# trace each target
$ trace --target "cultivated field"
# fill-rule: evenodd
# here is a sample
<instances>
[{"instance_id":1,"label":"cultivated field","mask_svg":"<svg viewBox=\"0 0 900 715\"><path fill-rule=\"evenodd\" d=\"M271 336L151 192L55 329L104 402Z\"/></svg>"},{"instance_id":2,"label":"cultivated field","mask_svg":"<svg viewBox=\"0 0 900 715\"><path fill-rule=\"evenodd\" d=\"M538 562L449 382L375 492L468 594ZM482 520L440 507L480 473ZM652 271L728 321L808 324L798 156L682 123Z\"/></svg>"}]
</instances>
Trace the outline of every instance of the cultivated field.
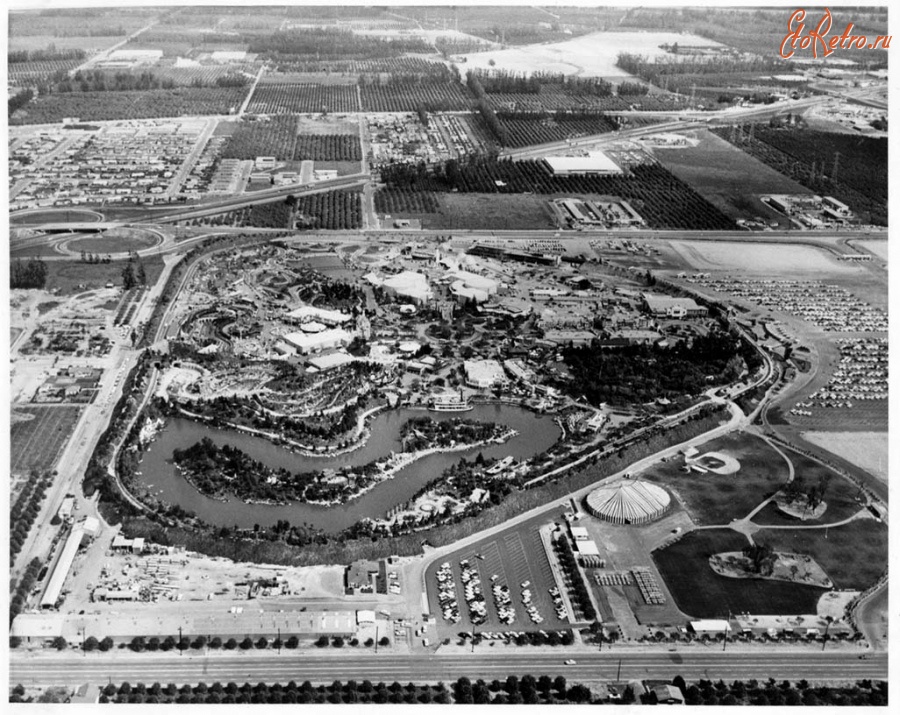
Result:
<instances>
[{"instance_id":1,"label":"cultivated field","mask_svg":"<svg viewBox=\"0 0 900 715\"><path fill-rule=\"evenodd\" d=\"M858 466L882 480L888 482L888 435L887 431L873 432L831 432L809 431L801 433L804 439Z\"/></svg>"},{"instance_id":2,"label":"cultivated field","mask_svg":"<svg viewBox=\"0 0 900 715\"><path fill-rule=\"evenodd\" d=\"M81 411L81 407L69 406L39 407L35 406L23 407L16 405L12 414L10 437L10 469L13 474L24 474L35 468L40 471L52 470L66 443L71 436Z\"/></svg>"},{"instance_id":3,"label":"cultivated field","mask_svg":"<svg viewBox=\"0 0 900 715\"><path fill-rule=\"evenodd\" d=\"M654 560L680 610L692 618L728 618L730 614L746 612L757 615L803 615L816 613L817 602L826 589L790 583L758 579L735 579L717 575L709 565L708 559L713 554L730 551L739 551L749 543L745 537L733 531L712 529L691 532L674 544L653 553Z\"/></svg>"},{"instance_id":4,"label":"cultivated field","mask_svg":"<svg viewBox=\"0 0 900 715\"><path fill-rule=\"evenodd\" d=\"M774 193L785 194L810 195L810 191L801 185L746 154L708 131L702 130L694 135L700 140L696 146L688 148L673 147L667 148L653 147L653 154L664 166L728 215L736 219L740 218L751 220L758 216L764 218L766 222L777 221L782 228L790 228L790 221L787 217L762 203L760 196Z\"/></svg>"},{"instance_id":5,"label":"cultivated field","mask_svg":"<svg viewBox=\"0 0 900 715\"><path fill-rule=\"evenodd\" d=\"M539 71L590 76L612 77L626 79L631 77L615 65L619 53L632 53L652 58L667 54L659 46L665 43L698 46L717 46L716 42L698 36L665 32L599 32L558 43L535 45L467 54L465 58L466 69L506 69L516 72L530 73Z\"/></svg>"}]
</instances>

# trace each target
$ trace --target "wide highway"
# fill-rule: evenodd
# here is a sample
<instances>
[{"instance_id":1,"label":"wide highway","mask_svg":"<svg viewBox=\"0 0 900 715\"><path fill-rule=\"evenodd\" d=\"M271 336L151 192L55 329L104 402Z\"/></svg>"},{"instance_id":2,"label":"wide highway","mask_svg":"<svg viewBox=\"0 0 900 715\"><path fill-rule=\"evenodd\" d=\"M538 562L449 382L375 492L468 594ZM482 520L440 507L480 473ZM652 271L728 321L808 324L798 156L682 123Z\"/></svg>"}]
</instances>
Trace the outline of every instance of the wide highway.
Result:
<instances>
[{"instance_id":1,"label":"wide highway","mask_svg":"<svg viewBox=\"0 0 900 715\"><path fill-rule=\"evenodd\" d=\"M26 654L12 650L10 657L10 684L75 686L86 682L175 683L179 685L221 681L283 683L294 681L329 682L348 679L394 682L451 682L463 676L491 680L513 675L564 675L571 681L650 679L670 679L679 674L687 680L701 679L798 679L834 681L887 678L887 653L877 653L863 658L846 647L840 651L799 650L786 647L754 652L723 650L717 645L694 645L680 650L659 652L629 652L625 647L597 652L576 653L566 649L555 653L529 652L527 647L487 654L415 655L368 651L361 654L327 649L269 651L252 653L216 652L209 655L181 655L173 651L151 655L127 653L74 655L68 654ZM565 659L575 659L576 665L565 666Z\"/></svg>"}]
</instances>

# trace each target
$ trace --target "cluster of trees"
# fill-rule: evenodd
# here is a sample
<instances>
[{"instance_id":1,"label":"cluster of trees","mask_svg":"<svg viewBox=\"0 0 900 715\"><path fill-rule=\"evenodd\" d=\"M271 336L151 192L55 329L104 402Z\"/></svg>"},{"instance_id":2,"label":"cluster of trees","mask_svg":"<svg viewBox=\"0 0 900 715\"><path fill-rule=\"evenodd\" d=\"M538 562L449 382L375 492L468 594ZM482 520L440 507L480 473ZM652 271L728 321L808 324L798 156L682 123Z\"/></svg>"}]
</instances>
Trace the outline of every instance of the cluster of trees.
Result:
<instances>
[{"instance_id":1,"label":"cluster of trees","mask_svg":"<svg viewBox=\"0 0 900 715\"><path fill-rule=\"evenodd\" d=\"M78 91L48 94L39 91L41 95L29 104L27 116L10 118L12 124L33 124L56 123L67 117L78 117L87 122L111 120L185 116L232 113L240 106L246 93L246 89L229 87L179 87L169 90L98 92L88 92Z\"/></svg>"},{"instance_id":2,"label":"cluster of trees","mask_svg":"<svg viewBox=\"0 0 900 715\"><path fill-rule=\"evenodd\" d=\"M615 175L592 174L565 176L554 175L544 163L539 161L516 161L488 156L473 156L464 161L450 160L430 167L423 164L391 164L380 167L382 181L388 188L404 188L417 191L480 193L594 194L618 196L627 200L652 228L711 230L735 230L734 221L658 163L641 164L633 167L626 173Z\"/></svg>"},{"instance_id":3,"label":"cluster of trees","mask_svg":"<svg viewBox=\"0 0 900 715\"><path fill-rule=\"evenodd\" d=\"M293 116L275 116L266 121L244 121L239 123L236 130L227 140L219 153L220 159L234 159L249 160L261 156L275 156L277 160L288 161L294 159L294 150L297 139L297 119Z\"/></svg>"},{"instance_id":4,"label":"cluster of trees","mask_svg":"<svg viewBox=\"0 0 900 715\"><path fill-rule=\"evenodd\" d=\"M814 686L804 679L791 684L787 679L779 683L773 677L763 682L753 679L746 681L736 680L729 684L721 680L714 682L704 679L688 685L682 676L676 676L671 682L682 691L687 705L711 705L816 706L826 705L843 706L849 705L860 706L868 705L883 706L887 704L887 683L883 681L861 680L852 685L829 686L825 685ZM656 703L654 696L642 696L642 702Z\"/></svg>"},{"instance_id":5,"label":"cluster of trees","mask_svg":"<svg viewBox=\"0 0 900 715\"><path fill-rule=\"evenodd\" d=\"M531 675L525 675L521 678L511 675L503 682L496 679L488 683L480 678L474 683L467 677L460 677L453 686L454 703L459 704L527 704L586 703L591 702L593 698L590 688L581 684L569 685L564 675L552 679L545 674L537 678Z\"/></svg>"},{"instance_id":6,"label":"cluster of trees","mask_svg":"<svg viewBox=\"0 0 900 715\"><path fill-rule=\"evenodd\" d=\"M802 474L797 473L794 478L784 487L783 491L788 500L792 502L800 499L804 499L806 503L806 508L813 511L822 503L829 483L831 478L831 472L827 472L821 476L817 483L811 485L807 485Z\"/></svg>"},{"instance_id":7,"label":"cluster of trees","mask_svg":"<svg viewBox=\"0 0 900 715\"><path fill-rule=\"evenodd\" d=\"M362 157L358 134L304 135L297 136L294 157L295 161L311 160L316 161L360 161Z\"/></svg>"},{"instance_id":8,"label":"cluster of trees","mask_svg":"<svg viewBox=\"0 0 900 715\"><path fill-rule=\"evenodd\" d=\"M440 203L433 192L414 191L404 188L397 188L387 187L378 189L375 194L375 212L393 215L407 213L421 214L426 213L440 213Z\"/></svg>"},{"instance_id":9,"label":"cluster of trees","mask_svg":"<svg viewBox=\"0 0 900 715\"><path fill-rule=\"evenodd\" d=\"M131 252L122 272L123 289L127 291L137 286L146 286L147 279L144 266L140 258L136 252Z\"/></svg>"},{"instance_id":10,"label":"cluster of trees","mask_svg":"<svg viewBox=\"0 0 900 715\"><path fill-rule=\"evenodd\" d=\"M10 289L39 289L44 288L46 282L47 272L47 267L43 260L36 256L25 261L19 258L12 262L10 269Z\"/></svg>"},{"instance_id":11,"label":"cluster of trees","mask_svg":"<svg viewBox=\"0 0 900 715\"><path fill-rule=\"evenodd\" d=\"M477 71L473 72L482 90L489 94L540 94L543 87L551 87L573 95L595 97L608 97L613 95L613 85L601 78L587 78L571 77L560 73L536 72L529 75L494 70L489 72Z\"/></svg>"},{"instance_id":12,"label":"cluster of trees","mask_svg":"<svg viewBox=\"0 0 900 715\"><path fill-rule=\"evenodd\" d=\"M771 545L758 542L745 546L742 550L743 556L749 560L751 571L762 576L771 576L777 559L777 555Z\"/></svg>"},{"instance_id":13,"label":"cluster of trees","mask_svg":"<svg viewBox=\"0 0 900 715\"><path fill-rule=\"evenodd\" d=\"M255 113L275 114L294 113L306 114L317 113L327 114L331 112L359 112L359 100L357 88L352 85L288 84L279 84L275 85L259 84L254 92L248 110Z\"/></svg>"},{"instance_id":14,"label":"cluster of trees","mask_svg":"<svg viewBox=\"0 0 900 715\"><path fill-rule=\"evenodd\" d=\"M103 256L82 250L80 254L80 260L82 263L93 264L104 264L112 262L111 256L107 254Z\"/></svg>"},{"instance_id":15,"label":"cluster of trees","mask_svg":"<svg viewBox=\"0 0 900 715\"><path fill-rule=\"evenodd\" d=\"M112 73L101 70L77 71L72 77L63 80L55 84L51 91L62 93L78 91L83 92L128 91L145 91L157 89L172 89L176 86L174 81L169 78L160 78L147 70L139 74L127 72L118 72Z\"/></svg>"},{"instance_id":16,"label":"cluster of trees","mask_svg":"<svg viewBox=\"0 0 900 715\"><path fill-rule=\"evenodd\" d=\"M569 585L568 589L576 607L581 611L584 620L593 620L597 617L591 597L567 537L561 535L554 543L559 561Z\"/></svg>"},{"instance_id":17,"label":"cluster of trees","mask_svg":"<svg viewBox=\"0 0 900 715\"><path fill-rule=\"evenodd\" d=\"M446 447L454 444L473 443L489 440L502 433L504 429L501 425L458 418L444 421L437 421L427 416L411 418L401 427L401 439L403 451L412 452L433 447Z\"/></svg>"},{"instance_id":18,"label":"cluster of trees","mask_svg":"<svg viewBox=\"0 0 900 715\"><path fill-rule=\"evenodd\" d=\"M46 491L52 483L52 477L48 472L42 475L32 470L10 511L10 526L11 530L10 545L10 562L14 561L29 533L40 510Z\"/></svg>"},{"instance_id":19,"label":"cluster of trees","mask_svg":"<svg viewBox=\"0 0 900 715\"><path fill-rule=\"evenodd\" d=\"M658 58L651 60L645 56L626 53L620 53L617 58L616 65L628 73L660 87L665 87L668 78L683 75L708 75L756 73L761 74L784 73L784 62L778 56L755 53L751 56L722 54L687 58L680 56L669 58Z\"/></svg>"},{"instance_id":20,"label":"cluster of trees","mask_svg":"<svg viewBox=\"0 0 900 715\"><path fill-rule=\"evenodd\" d=\"M284 58L313 58L317 61L349 59L370 59L392 57L398 57L407 53L416 53L427 54L434 49L419 37L405 37L388 40L377 37L359 35L349 30L316 28L302 30L294 29L267 34L254 35L249 41L248 52L262 55L267 59L278 60Z\"/></svg>"},{"instance_id":21,"label":"cluster of trees","mask_svg":"<svg viewBox=\"0 0 900 715\"><path fill-rule=\"evenodd\" d=\"M10 625L23 609L27 601L28 596L33 588L43 568L43 563L39 558L35 557L29 563L22 577L16 585L10 601L9 621ZM10 647L16 648L20 643L19 639L10 638Z\"/></svg>"},{"instance_id":22,"label":"cluster of trees","mask_svg":"<svg viewBox=\"0 0 900 715\"><path fill-rule=\"evenodd\" d=\"M41 50L30 50L8 51L8 65L30 62L60 61L75 60L84 60L86 56L85 50L75 49L65 49L67 50L56 49L54 45L50 45L48 48Z\"/></svg>"},{"instance_id":23,"label":"cluster of trees","mask_svg":"<svg viewBox=\"0 0 900 715\"><path fill-rule=\"evenodd\" d=\"M31 89L25 89L15 94L15 95L8 99L8 116L12 116L17 111L25 107L34 97L34 91Z\"/></svg>"},{"instance_id":24,"label":"cluster of trees","mask_svg":"<svg viewBox=\"0 0 900 715\"><path fill-rule=\"evenodd\" d=\"M512 147L520 147L563 140L575 135L598 134L616 130L619 125L617 120L598 110L579 110L581 111L533 112L505 112L501 111L496 113L502 136L494 136L500 145Z\"/></svg>"},{"instance_id":25,"label":"cluster of trees","mask_svg":"<svg viewBox=\"0 0 900 715\"><path fill-rule=\"evenodd\" d=\"M562 386L572 394L584 396L591 404L598 405L602 403L623 404L652 401L661 397L672 398L687 394L698 394L710 386L710 376L717 382L730 382L739 376L744 366L740 353L740 340L723 331L713 331L705 336L696 336L691 343L681 341L670 347L654 345L631 345L614 349L604 349L597 344L563 349L563 356L573 378Z\"/></svg>"},{"instance_id":26,"label":"cluster of trees","mask_svg":"<svg viewBox=\"0 0 900 715\"><path fill-rule=\"evenodd\" d=\"M465 111L471 108L472 100L465 87L454 81L423 81L407 84L398 84L366 85L359 88L361 103L361 111L382 112L416 112L420 107L430 112L447 111Z\"/></svg>"},{"instance_id":27,"label":"cluster of trees","mask_svg":"<svg viewBox=\"0 0 900 715\"><path fill-rule=\"evenodd\" d=\"M316 228L330 230L355 229L362 225L362 211L360 194L356 191L342 190L337 190L314 194L309 194L297 197L295 207L295 228Z\"/></svg>"},{"instance_id":28,"label":"cluster of trees","mask_svg":"<svg viewBox=\"0 0 900 715\"><path fill-rule=\"evenodd\" d=\"M642 96L648 94L649 90L649 86L638 82L621 82L617 88L617 94L620 96Z\"/></svg>"},{"instance_id":29,"label":"cluster of trees","mask_svg":"<svg viewBox=\"0 0 900 715\"><path fill-rule=\"evenodd\" d=\"M435 685L402 685L398 682L388 685L383 682L374 684L368 680L350 682L335 681L329 685L314 686L308 680L299 685L293 681L286 684L246 683L239 686L236 682L189 685L179 687L171 683L165 686L155 683L149 686L139 683L133 686L127 682L119 685L106 685L100 697L100 702L132 703L223 704L332 704L387 703L406 704L451 703L452 699L449 690L442 682ZM13 689L13 697L24 695L24 689Z\"/></svg>"}]
</instances>

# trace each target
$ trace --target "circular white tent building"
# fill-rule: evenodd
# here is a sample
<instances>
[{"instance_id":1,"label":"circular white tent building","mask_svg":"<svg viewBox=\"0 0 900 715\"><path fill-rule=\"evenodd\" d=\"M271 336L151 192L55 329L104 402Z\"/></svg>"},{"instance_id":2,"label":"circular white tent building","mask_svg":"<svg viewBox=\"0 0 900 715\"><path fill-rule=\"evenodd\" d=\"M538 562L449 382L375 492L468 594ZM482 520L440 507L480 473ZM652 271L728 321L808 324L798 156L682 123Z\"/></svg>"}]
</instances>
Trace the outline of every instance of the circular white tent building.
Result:
<instances>
[{"instance_id":1,"label":"circular white tent building","mask_svg":"<svg viewBox=\"0 0 900 715\"><path fill-rule=\"evenodd\" d=\"M641 524L649 522L663 515L670 506L670 495L662 487L643 481L631 479L624 479L599 488L590 493L586 500L587 508L594 516L616 524Z\"/></svg>"}]
</instances>

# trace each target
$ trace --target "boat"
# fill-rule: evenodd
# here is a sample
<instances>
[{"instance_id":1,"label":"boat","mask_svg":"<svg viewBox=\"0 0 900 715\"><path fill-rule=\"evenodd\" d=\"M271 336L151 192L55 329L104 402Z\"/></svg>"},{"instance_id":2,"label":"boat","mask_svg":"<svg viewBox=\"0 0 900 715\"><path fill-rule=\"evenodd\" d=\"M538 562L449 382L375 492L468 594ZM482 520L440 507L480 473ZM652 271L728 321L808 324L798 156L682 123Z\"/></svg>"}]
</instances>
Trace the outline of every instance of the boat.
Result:
<instances>
[{"instance_id":1,"label":"boat","mask_svg":"<svg viewBox=\"0 0 900 715\"><path fill-rule=\"evenodd\" d=\"M433 411L442 412L463 412L472 410L474 406L468 402L463 395L461 389L459 393L448 392L437 394L432 396L429 402L429 409Z\"/></svg>"}]
</instances>

